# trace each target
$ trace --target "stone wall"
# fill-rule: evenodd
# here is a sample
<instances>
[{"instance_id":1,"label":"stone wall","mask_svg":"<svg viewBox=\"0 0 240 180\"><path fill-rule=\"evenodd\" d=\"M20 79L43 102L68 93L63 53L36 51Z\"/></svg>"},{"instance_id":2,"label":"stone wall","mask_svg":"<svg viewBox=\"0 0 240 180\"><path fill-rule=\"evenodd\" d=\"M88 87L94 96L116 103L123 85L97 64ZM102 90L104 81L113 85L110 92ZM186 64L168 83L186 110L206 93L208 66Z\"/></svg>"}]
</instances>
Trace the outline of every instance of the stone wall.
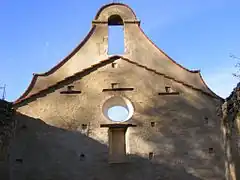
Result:
<instances>
[{"instance_id":1,"label":"stone wall","mask_svg":"<svg viewBox=\"0 0 240 180\"><path fill-rule=\"evenodd\" d=\"M8 180L9 178L9 148L11 140L14 134L15 126L16 123L12 117L13 117L14 110L12 108L12 104L3 100L0 100L0 175L1 179Z\"/></svg>"},{"instance_id":2,"label":"stone wall","mask_svg":"<svg viewBox=\"0 0 240 180\"><path fill-rule=\"evenodd\" d=\"M216 106L221 103L222 99L212 92L203 81L199 71L190 71L178 64L163 52L144 34L134 13L128 6L118 3L112 3L101 8L92 23L92 27L89 33L76 49L61 62L46 73L35 74L28 88L18 100L13 104L17 112L14 117L18 122L15 138L10 150L11 180L48 180L52 179L65 180L77 180L81 179L88 180L136 180L174 180L178 179L201 180L215 180L224 179L225 150L223 145L222 126L221 120L216 111ZM116 124L104 116L103 109L105 102L113 97L117 99L128 99L133 108L133 115L127 122ZM122 19L124 27L124 53L120 55L108 55L108 32L109 18L116 14ZM125 149L127 154L126 162L114 164L109 163L109 148L114 162L119 161L119 155L125 157ZM107 127L119 126L121 125L120 131L116 131ZM116 157L113 151L118 151Z\"/></svg>"},{"instance_id":3,"label":"stone wall","mask_svg":"<svg viewBox=\"0 0 240 180\"><path fill-rule=\"evenodd\" d=\"M240 179L240 170L239 172L240 164L240 110L239 112L240 106L240 88L238 85L233 91L229 97L227 98L222 106L222 113L223 131L225 151L226 161L225 166L226 164L226 179L229 180L236 180Z\"/></svg>"},{"instance_id":4,"label":"stone wall","mask_svg":"<svg viewBox=\"0 0 240 180\"><path fill-rule=\"evenodd\" d=\"M12 146L10 159L12 180L42 180L53 179L66 180L70 179L75 180L81 179L88 180L113 180L136 180L182 179L197 180L203 179L210 180L224 179L224 150L222 145L221 126L221 119L217 116L216 105L221 101L157 73L119 58L114 60L118 68L112 68L112 61L97 66L82 74L71 77L40 94L15 107L17 111L16 118L18 122L15 139ZM112 124L105 116L102 111L103 104L113 96L122 96L130 100L134 108L134 113L132 117L127 123L136 125L136 127L129 127L126 133L126 140L127 162L119 164L109 164L108 157L109 151L108 128L101 128L101 124ZM111 83L119 83L120 88L134 88L129 91L102 91L106 88L111 89ZM73 90L80 92L75 94L64 94L68 86L73 86ZM165 86L171 87L173 92L179 92L174 94L166 93ZM82 127L87 124L87 128Z\"/></svg>"}]
</instances>

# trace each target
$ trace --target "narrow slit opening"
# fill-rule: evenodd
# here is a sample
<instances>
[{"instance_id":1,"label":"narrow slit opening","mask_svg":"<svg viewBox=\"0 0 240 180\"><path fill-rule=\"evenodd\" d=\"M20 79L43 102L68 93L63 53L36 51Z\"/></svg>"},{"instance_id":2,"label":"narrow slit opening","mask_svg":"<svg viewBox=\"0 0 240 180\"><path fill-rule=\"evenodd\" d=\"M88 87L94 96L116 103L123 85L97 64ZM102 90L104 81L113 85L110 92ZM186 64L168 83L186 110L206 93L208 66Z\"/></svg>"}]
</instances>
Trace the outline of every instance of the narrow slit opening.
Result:
<instances>
[{"instance_id":1,"label":"narrow slit opening","mask_svg":"<svg viewBox=\"0 0 240 180\"><path fill-rule=\"evenodd\" d=\"M123 22L122 18L118 15L112 15L108 20L108 55L113 55L117 54L119 55L124 54L124 29Z\"/></svg>"}]
</instances>

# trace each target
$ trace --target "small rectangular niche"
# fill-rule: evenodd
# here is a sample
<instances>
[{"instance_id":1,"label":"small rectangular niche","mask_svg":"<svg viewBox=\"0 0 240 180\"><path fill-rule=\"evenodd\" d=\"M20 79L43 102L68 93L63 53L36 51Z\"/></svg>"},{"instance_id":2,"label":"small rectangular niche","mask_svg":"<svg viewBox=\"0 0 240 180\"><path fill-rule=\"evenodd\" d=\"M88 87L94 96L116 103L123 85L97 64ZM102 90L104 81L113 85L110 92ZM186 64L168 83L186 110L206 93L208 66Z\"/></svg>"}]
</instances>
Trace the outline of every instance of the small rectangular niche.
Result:
<instances>
[{"instance_id":1,"label":"small rectangular niche","mask_svg":"<svg viewBox=\"0 0 240 180\"><path fill-rule=\"evenodd\" d=\"M204 124L208 124L208 117L205 116L204 119Z\"/></svg>"},{"instance_id":2,"label":"small rectangular niche","mask_svg":"<svg viewBox=\"0 0 240 180\"><path fill-rule=\"evenodd\" d=\"M214 153L214 149L212 147L208 149L209 154L210 154Z\"/></svg>"},{"instance_id":3,"label":"small rectangular niche","mask_svg":"<svg viewBox=\"0 0 240 180\"><path fill-rule=\"evenodd\" d=\"M15 161L20 164L24 163L23 162L23 159L19 158L18 157Z\"/></svg>"},{"instance_id":4,"label":"small rectangular niche","mask_svg":"<svg viewBox=\"0 0 240 180\"><path fill-rule=\"evenodd\" d=\"M81 125L78 130L83 134L87 136L89 135L89 128L90 124L81 124Z\"/></svg>"},{"instance_id":5,"label":"small rectangular niche","mask_svg":"<svg viewBox=\"0 0 240 180\"><path fill-rule=\"evenodd\" d=\"M87 124L82 124L81 126L82 130L86 130L88 126Z\"/></svg>"},{"instance_id":6,"label":"small rectangular niche","mask_svg":"<svg viewBox=\"0 0 240 180\"><path fill-rule=\"evenodd\" d=\"M117 64L118 63L114 62L110 65L112 65L112 68L117 68Z\"/></svg>"},{"instance_id":7,"label":"small rectangular niche","mask_svg":"<svg viewBox=\"0 0 240 180\"><path fill-rule=\"evenodd\" d=\"M27 128L26 124L22 124L21 129L27 129Z\"/></svg>"},{"instance_id":8,"label":"small rectangular niche","mask_svg":"<svg viewBox=\"0 0 240 180\"><path fill-rule=\"evenodd\" d=\"M155 127L156 122L155 124L155 122L151 122L151 127Z\"/></svg>"},{"instance_id":9,"label":"small rectangular niche","mask_svg":"<svg viewBox=\"0 0 240 180\"><path fill-rule=\"evenodd\" d=\"M174 91L173 90L170 86L165 86L165 92L161 92L157 94L160 95L178 95L181 93Z\"/></svg>"},{"instance_id":10,"label":"small rectangular niche","mask_svg":"<svg viewBox=\"0 0 240 180\"><path fill-rule=\"evenodd\" d=\"M67 91L72 91L74 87L73 85L69 85L71 86L67 86Z\"/></svg>"},{"instance_id":11,"label":"small rectangular niche","mask_svg":"<svg viewBox=\"0 0 240 180\"><path fill-rule=\"evenodd\" d=\"M86 157L84 153L81 153L79 156L79 160L82 161L84 161Z\"/></svg>"},{"instance_id":12,"label":"small rectangular niche","mask_svg":"<svg viewBox=\"0 0 240 180\"><path fill-rule=\"evenodd\" d=\"M111 87L112 89L119 88L119 83L111 83Z\"/></svg>"},{"instance_id":13,"label":"small rectangular niche","mask_svg":"<svg viewBox=\"0 0 240 180\"><path fill-rule=\"evenodd\" d=\"M149 152L149 160L152 160L154 156L154 153L153 152Z\"/></svg>"},{"instance_id":14,"label":"small rectangular niche","mask_svg":"<svg viewBox=\"0 0 240 180\"><path fill-rule=\"evenodd\" d=\"M165 92L167 93L171 93L172 91L171 87L167 86L165 86Z\"/></svg>"},{"instance_id":15,"label":"small rectangular niche","mask_svg":"<svg viewBox=\"0 0 240 180\"><path fill-rule=\"evenodd\" d=\"M74 86L73 85L69 85L68 87L67 85L67 90L59 92L61 93L59 94L80 94L81 92L82 91L74 90Z\"/></svg>"}]
</instances>

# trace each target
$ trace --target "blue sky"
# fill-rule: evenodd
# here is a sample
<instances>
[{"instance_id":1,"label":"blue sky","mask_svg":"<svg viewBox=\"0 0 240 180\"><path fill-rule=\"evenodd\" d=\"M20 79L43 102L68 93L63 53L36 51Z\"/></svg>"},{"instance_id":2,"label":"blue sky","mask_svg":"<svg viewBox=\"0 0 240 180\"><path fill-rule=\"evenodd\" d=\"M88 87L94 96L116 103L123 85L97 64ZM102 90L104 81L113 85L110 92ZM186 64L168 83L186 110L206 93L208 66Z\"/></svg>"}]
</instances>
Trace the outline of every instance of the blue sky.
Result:
<instances>
[{"instance_id":1,"label":"blue sky","mask_svg":"<svg viewBox=\"0 0 240 180\"><path fill-rule=\"evenodd\" d=\"M160 0L126 0L121 2L128 4L135 12L137 16L141 21L141 27L154 43L164 51L177 62L190 69L200 69L203 77L205 81L214 92L223 97L228 96L231 91L238 81L238 80L231 75L237 70L233 67L237 61L229 57L230 53L240 57L240 40L239 36L240 28L240 0L170 0L166 1ZM0 20L1 24L0 33L0 85L7 84L6 99L12 101L19 97L25 90L28 86L32 78L32 73L41 73L48 70L59 62L75 48L87 34L91 27L91 22L98 10L102 5L113 1L105 0L90 1L74 0L64 1L50 0L38 0L33 1L27 0L22 1L16 0L0 0Z\"/></svg>"}]
</instances>

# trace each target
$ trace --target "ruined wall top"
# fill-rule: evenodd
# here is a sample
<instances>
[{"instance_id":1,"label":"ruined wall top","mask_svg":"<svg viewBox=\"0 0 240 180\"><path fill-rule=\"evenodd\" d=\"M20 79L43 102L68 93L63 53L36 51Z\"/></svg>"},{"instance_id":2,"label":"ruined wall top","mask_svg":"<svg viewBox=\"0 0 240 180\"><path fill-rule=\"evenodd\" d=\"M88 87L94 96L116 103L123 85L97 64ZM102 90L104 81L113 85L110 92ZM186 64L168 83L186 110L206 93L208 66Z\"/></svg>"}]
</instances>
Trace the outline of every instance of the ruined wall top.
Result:
<instances>
[{"instance_id":1,"label":"ruined wall top","mask_svg":"<svg viewBox=\"0 0 240 180\"><path fill-rule=\"evenodd\" d=\"M0 100L0 160L1 159L5 157L1 157L5 154L1 153L2 150L3 152L3 149L7 149L9 145L9 143L13 135L14 130L16 123L13 117L14 111L12 107L12 103L6 102L8 101Z\"/></svg>"}]
</instances>

